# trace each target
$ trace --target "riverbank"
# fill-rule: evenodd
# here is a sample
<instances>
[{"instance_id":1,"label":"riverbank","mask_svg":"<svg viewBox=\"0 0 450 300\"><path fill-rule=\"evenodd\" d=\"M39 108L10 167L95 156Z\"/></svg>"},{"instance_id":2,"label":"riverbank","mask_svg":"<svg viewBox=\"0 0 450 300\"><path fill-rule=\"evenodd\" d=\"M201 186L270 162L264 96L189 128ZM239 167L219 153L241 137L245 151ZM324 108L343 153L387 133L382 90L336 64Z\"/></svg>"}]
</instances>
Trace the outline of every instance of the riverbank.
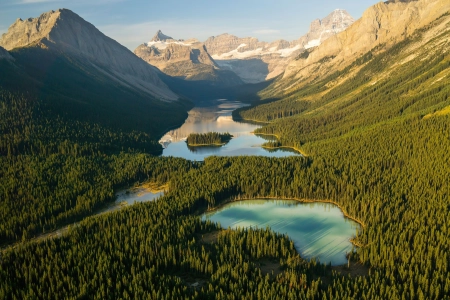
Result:
<instances>
[{"instance_id":1,"label":"riverbank","mask_svg":"<svg viewBox=\"0 0 450 300\"><path fill-rule=\"evenodd\" d=\"M225 145L227 143L220 143L204 144L188 144L190 143L186 144L190 147L209 147L207 146L214 147L220 147Z\"/></svg>"},{"instance_id":2,"label":"riverbank","mask_svg":"<svg viewBox=\"0 0 450 300\"><path fill-rule=\"evenodd\" d=\"M162 185L154 182L148 182L126 189L120 189L115 192L115 198L114 202L109 202L105 204L91 214L77 221L60 227L51 231L39 234L34 237L22 242L22 241L0 245L0 252L19 246L25 243L36 242L51 238L59 238L70 229L71 226L75 226L84 220L90 217L94 217L120 210L131 205L135 202L144 202L142 201L137 201L134 198L142 197L147 194L152 194L148 201L151 201L155 199L163 193L168 191L169 187L168 183Z\"/></svg>"}]
</instances>

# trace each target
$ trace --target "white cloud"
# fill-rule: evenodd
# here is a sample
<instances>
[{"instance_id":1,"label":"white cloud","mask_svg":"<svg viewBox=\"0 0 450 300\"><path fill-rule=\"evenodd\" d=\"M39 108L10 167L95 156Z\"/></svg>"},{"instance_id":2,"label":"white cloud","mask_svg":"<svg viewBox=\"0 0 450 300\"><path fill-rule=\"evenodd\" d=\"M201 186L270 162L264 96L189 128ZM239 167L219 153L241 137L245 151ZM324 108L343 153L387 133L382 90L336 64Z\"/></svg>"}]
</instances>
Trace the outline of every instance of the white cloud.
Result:
<instances>
[{"instance_id":1,"label":"white cloud","mask_svg":"<svg viewBox=\"0 0 450 300\"><path fill-rule=\"evenodd\" d=\"M271 29L263 29L259 30L256 30L252 32L255 34L263 35L276 34L281 32L279 30Z\"/></svg>"}]
</instances>

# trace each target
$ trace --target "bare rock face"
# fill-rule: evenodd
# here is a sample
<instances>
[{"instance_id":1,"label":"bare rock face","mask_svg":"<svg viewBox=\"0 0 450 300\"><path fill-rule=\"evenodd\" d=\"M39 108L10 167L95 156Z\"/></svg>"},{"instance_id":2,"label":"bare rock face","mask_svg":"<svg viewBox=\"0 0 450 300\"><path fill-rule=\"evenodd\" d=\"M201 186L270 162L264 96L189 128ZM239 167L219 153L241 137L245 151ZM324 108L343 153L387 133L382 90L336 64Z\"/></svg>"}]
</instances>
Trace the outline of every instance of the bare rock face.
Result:
<instances>
[{"instance_id":1,"label":"bare rock face","mask_svg":"<svg viewBox=\"0 0 450 300\"><path fill-rule=\"evenodd\" d=\"M381 2L371 7L365 11L361 19L358 20L346 30L330 37L319 46L311 51L308 56L296 60L292 60L286 69L283 78L288 78L293 77L296 79L307 78L312 70L315 70L316 74L323 74L332 70L339 70L344 68L353 62L355 58L360 56L380 45L387 48L403 40L414 33L418 29L423 27L436 19L445 13L450 11L450 2L447 0L418 0L416 1L395 1Z\"/></svg>"},{"instance_id":2,"label":"bare rock face","mask_svg":"<svg viewBox=\"0 0 450 300\"><path fill-rule=\"evenodd\" d=\"M156 42L161 41L174 40L173 38L163 34L161 30L158 30L158 31L152 39L151 41Z\"/></svg>"},{"instance_id":3,"label":"bare rock face","mask_svg":"<svg viewBox=\"0 0 450 300\"><path fill-rule=\"evenodd\" d=\"M45 48L69 55L91 65L121 84L138 89L164 101L178 100L178 96L171 91L158 77L157 71L137 57L126 48L102 33L92 25L68 9L61 9L45 13L38 17L25 20L18 19L15 23L11 25L7 33L3 34L0 45L8 50L28 46Z\"/></svg>"},{"instance_id":4,"label":"bare rock face","mask_svg":"<svg viewBox=\"0 0 450 300\"><path fill-rule=\"evenodd\" d=\"M13 60L15 59L9 54L9 52L2 47L0 47L0 60L3 59L12 61Z\"/></svg>"},{"instance_id":5,"label":"bare rock face","mask_svg":"<svg viewBox=\"0 0 450 300\"><path fill-rule=\"evenodd\" d=\"M158 31L151 41L137 47L134 52L138 56L148 63L158 68L163 72L171 76L178 77L188 80L204 80L208 81L221 82L227 85L237 85L243 83L234 73L226 72L222 72L219 67L207 52L204 44L195 39L190 39L186 41L182 40L176 40Z\"/></svg>"},{"instance_id":6,"label":"bare rock face","mask_svg":"<svg viewBox=\"0 0 450 300\"><path fill-rule=\"evenodd\" d=\"M302 45L306 49L318 46L324 41L330 37L338 33L343 31L352 24L356 21L353 18L347 11L341 9L337 9L325 18L321 20L318 19L313 21L310 26L310 30L307 35L301 37L297 42Z\"/></svg>"},{"instance_id":7,"label":"bare rock face","mask_svg":"<svg viewBox=\"0 0 450 300\"><path fill-rule=\"evenodd\" d=\"M297 40L289 42L284 40L279 40L271 43L261 42L255 38L241 38L228 34L223 34L216 37L211 37L205 42L205 46L208 52L211 56L221 68L233 71L241 77L246 82L251 83L255 83L270 79L283 73L290 61L296 57L302 52L309 48L316 47L329 38L344 30L355 21L345 10L337 9L321 21L318 19L312 22L309 33Z\"/></svg>"}]
</instances>

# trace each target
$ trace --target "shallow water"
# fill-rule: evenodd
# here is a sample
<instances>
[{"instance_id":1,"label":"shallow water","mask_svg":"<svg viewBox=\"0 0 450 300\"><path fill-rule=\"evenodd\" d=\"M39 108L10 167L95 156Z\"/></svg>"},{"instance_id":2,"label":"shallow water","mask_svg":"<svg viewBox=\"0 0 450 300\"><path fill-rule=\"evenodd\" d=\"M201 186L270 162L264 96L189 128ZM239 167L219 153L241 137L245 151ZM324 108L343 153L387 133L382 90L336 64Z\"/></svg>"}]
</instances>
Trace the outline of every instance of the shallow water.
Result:
<instances>
[{"instance_id":1,"label":"shallow water","mask_svg":"<svg viewBox=\"0 0 450 300\"><path fill-rule=\"evenodd\" d=\"M136 203L152 201L158 198L163 195L164 195L164 191L157 192L153 192L145 188L143 188L139 187L139 188L132 189L124 191L118 192L116 195L116 199L115 203L117 204L121 204L125 202L129 205Z\"/></svg>"},{"instance_id":2,"label":"shallow water","mask_svg":"<svg viewBox=\"0 0 450 300\"><path fill-rule=\"evenodd\" d=\"M191 160L202 161L206 157L213 155L224 156L255 155L278 157L282 157L294 155L299 155L299 153L285 149L268 150L261 148L261 145L268 140L255 135L251 132L262 126L253 124L233 121L231 114L233 110L246 105L237 101L229 101L225 99L221 99L213 102L208 106L196 107L189 111L189 115L185 122L180 128L167 132L160 141L164 148L162 156L169 156L180 157ZM223 133L228 132L233 135L231 141L225 145L220 147L188 147L185 140L190 133L206 133L208 132L218 132Z\"/></svg>"},{"instance_id":3,"label":"shallow water","mask_svg":"<svg viewBox=\"0 0 450 300\"><path fill-rule=\"evenodd\" d=\"M252 227L265 228L269 226L273 231L287 235L292 239L297 250L303 258L309 259L314 258L318 259L323 263L330 263L334 265L341 265L347 263L345 254L352 251L353 245L348 240L355 235L360 224L344 217L343 213L337 206L327 203L302 203L291 200L247 200L230 203L215 211L204 214L202 218L221 223L222 228L247 228Z\"/></svg>"}]
</instances>

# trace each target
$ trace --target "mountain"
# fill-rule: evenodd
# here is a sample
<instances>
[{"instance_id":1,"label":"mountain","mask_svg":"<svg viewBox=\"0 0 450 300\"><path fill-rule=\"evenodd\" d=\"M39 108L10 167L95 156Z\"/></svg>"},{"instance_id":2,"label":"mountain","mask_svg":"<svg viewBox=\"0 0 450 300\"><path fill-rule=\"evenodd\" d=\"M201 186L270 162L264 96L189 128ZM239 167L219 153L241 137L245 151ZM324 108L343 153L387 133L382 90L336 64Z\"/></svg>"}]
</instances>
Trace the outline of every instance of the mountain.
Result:
<instances>
[{"instance_id":1,"label":"mountain","mask_svg":"<svg viewBox=\"0 0 450 300\"><path fill-rule=\"evenodd\" d=\"M71 122L81 121L126 131L141 130L156 140L168 128L180 124L186 117L189 104L184 101L178 101L179 97L158 77L162 75L160 71L144 62L130 51L112 39L106 36L93 26L68 9L59 9L45 13L38 17L24 20L19 19L11 25L7 33L3 34L0 40L0 56L9 58L8 61L0 60L2 71L0 75L0 89L15 93L26 94L28 99L36 99L47 108L46 117L53 118L60 116Z\"/></svg>"},{"instance_id":2,"label":"mountain","mask_svg":"<svg viewBox=\"0 0 450 300\"><path fill-rule=\"evenodd\" d=\"M223 85L238 85L244 83L259 83L273 78L283 73L286 67L291 60L307 49L316 47L329 38L346 29L354 20L345 10L337 9L325 18L321 20L317 19L311 23L310 31L304 36L294 41L279 40L269 43L260 41L252 37L241 38L227 33L210 37L203 44L195 39L185 40L177 40L164 34L159 30L149 42L138 46L134 53L152 65L157 67L163 72L171 76L182 78L188 80L204 80L214 82Z\"/></svg>"},{"instance_id":3,"label":"mountain","mask_svg":"<svg viewBox=\"0 0 450 300\"><path fill-rule=\"evenodd\" d=\"M322 20L318 19L315 20L311 23L309 32L298 40L298 44L302 45L306 49L319 46L323 42L330 37L338 33L343 31L355 22L353 18L346 10L340 9L335 9L332 13Z\"/></svg>"},{"instance_id":4,"label":"mountain","mask_svg":"<svg viewBox=\"0 0 450 300\"><path fill-rule=\"evenodd\" d=\"M355 59L367 53L379 52L389 48L413 34L417 29L425 26L449 9L450 5L448 1L426 0L422 1L397 1L381 2L371 7L364 12L363 16L345 31L333 36L327 40L319 47L307 53L290 62L283 76L286 82L297 81L302 79L311 80L310 74L313 70L316 75L324 75L329 74L329 70L341 70L353 63Z\"/></svg>"},{"instance_id":5,"label":"mountain","mask_svg":"<svg viewBox=\"0 0 450 300\"><path fill-rule=\"evenodd\" d=\"M235 73L225 70L221 70L205 49L205 46L196 39L191 39L186 41L180 40L176 40L164 34L159 30L155 35L150 42L142 44L135 49L134 53L150 64L158 68L163 72L171 76L193 81L204 81L220 85L230 86L239 85L243 83L239 77Z\"/></svg>"},{"instance_id":6,"label":"mountain","mask_svg":"<svg viewBox=\"0 0 450 300\"><path fill-rule=\"evenodd\" d=\"M158 30L158 31L152 39L151 41L153 42L164 41L164 42L168 40L174 40L173 38L163 34L161 30Z\"/></svg>"},{"instance_id":7,"label":"mountain","mask_svg":"<svg viewBox=\"0 0 450 300\"><path fill-rule=\"evenodd\" d=\"M54 52L69 55L85 65L107 76L112 80L124 86L135 88L156 98L166 101L177 101L178 97L158 78L157 71L145 64L126 48L102 33L92 25L68 9L60 9L42 14L39 18L30 18L26 20L17 19L10 27L7 33L3 34L0 41L0 45L7 50L32 46L36 48L48 49Z\"/></svg>"},{"instance_id":8,"label":"mountain","mask_svg":"<svg viewBox=\"0 0 450 300\"><path fill-rule=\"evenodd\" d=\"M271 43L261 42L258 39L249 37L245 38L241 38L228 34L224 34L214 37L207 38L205 45L208 52L221 68L232 70L242 78L245 82L252 83L260 82L277 76L284 72L285 68L289 62L291 60L307 49L318 46L329 38L344 30L355 21L345 10L337 9L322 20L317 19L311 23L310 31L308 33L297 40L289 42L284 40L275 41Z\"/></svg>"},{"instance_id":9,"label":"mountain","mask_svg":"<svg viewBox=\"0 0 450 300\"><path fill-rule=\"evenodd\" d=\"M303 53L290 63L285 73L264 90L258 94L258 98L270 102L255 107L249 110L243 109L235 116L247 119L274 123L274 127L290 126L289 135L294 135L295 128L303 128L296 134L303 137L302 143L319 139L319 136L334 137L355 131L359 133L364 128L390 120L404 118L411 115L421 118L448 114L449 77L450 3L444 0L421 0L417 1L397 1L381 2L367 9L361 18L343 32L331 37L319 46ZM292 125L297 122L298 127Z\"/></svg>"}]
</instances>

